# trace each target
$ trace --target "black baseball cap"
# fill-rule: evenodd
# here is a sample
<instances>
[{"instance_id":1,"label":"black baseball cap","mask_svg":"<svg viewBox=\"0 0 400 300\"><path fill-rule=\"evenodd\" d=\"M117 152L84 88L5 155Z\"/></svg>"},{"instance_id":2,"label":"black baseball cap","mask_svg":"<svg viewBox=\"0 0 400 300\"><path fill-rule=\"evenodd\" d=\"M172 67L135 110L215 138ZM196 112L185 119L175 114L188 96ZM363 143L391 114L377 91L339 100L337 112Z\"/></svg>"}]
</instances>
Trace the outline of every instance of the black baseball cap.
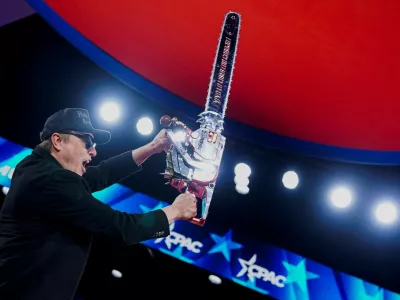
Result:
<instances>
[{"instance_id":1,"label":"black baseball cap","mask_svg":"<svg viewBox=\"0 0 400 300\"><path fill-rule=\"evenodd\" d=\"M51 136L52 134L57 132L60 133L70 131L76 131L82 133L89 133L93 135L94 140L96 144L105 144L109 142L111 138L111 133L108 131L97 129L94 128L91 123L89 114L87 110L82 108L65 108L55 113L48 118L45 123L43 130L40 134L41 141L45 140Z\"/></svg>"}]
</instances>

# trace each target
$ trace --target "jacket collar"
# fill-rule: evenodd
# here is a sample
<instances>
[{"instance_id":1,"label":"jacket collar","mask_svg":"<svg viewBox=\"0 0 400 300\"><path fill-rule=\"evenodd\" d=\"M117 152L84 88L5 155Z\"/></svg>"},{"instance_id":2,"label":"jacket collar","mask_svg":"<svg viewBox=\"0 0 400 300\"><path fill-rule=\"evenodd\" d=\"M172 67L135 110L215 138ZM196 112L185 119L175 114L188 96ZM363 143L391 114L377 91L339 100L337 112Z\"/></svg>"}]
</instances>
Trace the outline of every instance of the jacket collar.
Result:
<instances>
[{"instance_id":1,"label":"jacket collar","mask_svg":"<svg viewBox=\"0 0 400 300\"><path fill-rule=\"evenodd\" d=\"M46 160L59 166L62 167L60 163L57 161L55 157L50 154L47 150L39 146L37 146L33 149L33 153L41 157Z\"/></svg>"}]
</instances>

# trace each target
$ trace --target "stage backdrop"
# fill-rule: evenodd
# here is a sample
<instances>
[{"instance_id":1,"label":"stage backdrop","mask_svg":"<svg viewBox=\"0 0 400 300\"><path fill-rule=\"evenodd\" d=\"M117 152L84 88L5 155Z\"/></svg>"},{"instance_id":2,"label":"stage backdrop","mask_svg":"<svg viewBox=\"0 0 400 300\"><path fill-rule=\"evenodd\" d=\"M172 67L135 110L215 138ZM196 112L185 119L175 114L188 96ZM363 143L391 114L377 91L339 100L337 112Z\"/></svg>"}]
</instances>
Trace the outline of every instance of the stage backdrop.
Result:
<instances>
[{"instance_id":1,"label":"stage backdrop","mask_svg":"<svg viewBox=\"0 0 400 300\"><path fill-rule=\"evenodd\" d=\"M136 1L128 0L110 1L88 0L28 0L34 9L63 36L96 63L152 100L180 111L194 119L204 107L214 58L224 15L232 9L243 16L236 64L227 112L226 131L253 142L314 156L356 162L386 164L400 164L400 124L398 118L400 91L398 84L400 80L400 44L398 36L400 28L400 0L327 0L323 1L307 0L268 1L262 0L245 1L241 0L185 0L163 1L156 0Z\"/></svg>"},{"instance_id":2,"label":"stage backdrop","mask_svg":"<svg viewBox=\"0 0 400 300\"><path fill-rule=\"evenodd\" d=\"M168 237L145 241L143 244L188 263L207 270L263 294L267 294L279 300L319 300L323 299L336 300L400 300L400 295L389 291L375 285L333 269L296 254L255 239L244 236L229 229L224 231L209 224L205 227L199 227L184 221L178 221L170 225L171 233ZM133 213L143 213L163 207L167 204L143 194L134 191L118 184L116 184L104 190L93 194L96 198L118 210ZM0 137L0 184L9 187L13 172L18 162L31 153L30 149L12 143Z\"/></svg>"}]
</instances>

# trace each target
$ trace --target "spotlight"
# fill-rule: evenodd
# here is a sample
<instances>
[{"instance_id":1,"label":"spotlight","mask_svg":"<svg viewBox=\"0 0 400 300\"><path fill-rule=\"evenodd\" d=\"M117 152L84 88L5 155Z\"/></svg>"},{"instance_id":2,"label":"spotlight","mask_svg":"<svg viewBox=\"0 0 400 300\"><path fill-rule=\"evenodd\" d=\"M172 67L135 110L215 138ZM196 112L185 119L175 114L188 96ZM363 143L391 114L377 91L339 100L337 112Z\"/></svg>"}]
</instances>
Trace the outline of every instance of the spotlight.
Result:
<instances>
[{"instance_id":1,"label":"spotlight","mask_svg":"<svg viewBox=\"0 0 400 300\"><path fill-rule=\"evenodd\" d=\"M122 273L119 271L115 269L113 269L111 273L112 273L112 275L116 278L121 278L122 277Z\"/></svg>"},{"instance_id":2,"label":"spotlight","mask_svg":"<svg viewBox=\"0 0 400 300\"><path fill-rule=\"evenodd\" d=\"M9 187L3 186L2 189L3 194L6 195L7 195L8 191L9 191Z\"/></svg>"},{"instance_id":3,"label":"spotlight","mask_svg":"<svg viewBox=\"0 0 400 300\"><path fill-rule=\"evenodd\" d=\"M241 177L249 177L251 174L251 169L247 164L243 163L239 163L235 166L234 173L235 171L235 175L239 175Z\"/></svg>"},{"instance_id":4,"label":"spotlight","mask_svg":"<svg viewBox=\"0 0 400 300\"><path fill-rule=\"evenodd\" d=\"M221 278L215 275L209 275L209 279L211 283L216 284L218 285L222 283L222 282Z\"/></svg>"},{"instance_id":5,"label":"spotlight","mask_svg":"<svg viewBox=\"0 0 400 300\"><path fill-rule=\"evenodd\" d=\"M143 135L148 135L152 133L153 131L153 123L150 118L146 117L142 117L144 118L139 119L136 126L139 133Z\"/></svg>"},{"instance_id":6,"label":"spotlight","mask_svg":"<svg viewBox=\"0 0 400 300\"><path fill-rule=\"evenodd\" d=\"M282 178L282 182L285 188L289 189L293 189L297 187L299 182L299 178L296 172L292 171L289 171L285 172Z\"/></svg>"},{"instance_id":7,"label":"spotlight","mask_svg":"<svg viewBox=\"0 0 400 300\"><path fill-rule=\"evenodd\" d=\"M393 223L397 218L397 208L393 202L382 202L376 207L375 214L377 220L385 224Z\"/></svg>"},{"instance_id":8,"label":"spotlight","mask_svg":"<svg viewBox=\"0 0 400 300\"><path fill-rule=\"evenodd\" d=\"M251 174L251 169L247 164L243 163L239 163L235 166L234 171L235 174L234 181L236 185L235 188L238 193L243 194L248 194L249 192L249 186L248 188L249 182L249 177Z\"/></svg>"},{"instance_id":9,"label":"spotlight","mask_svg":"<svg viewBox=\"0 0 400 300\"><path fill-rule=\"evenodd\" d=\"M249 178L247 177L245 177L237 175L234 177L234 181L236 185L247 186L249 185Z\"/></svg>"},{"instance_id":10,"label":"spotlight","mask_svg":"<svg viewBox=\"0 0 400 300\"><path fill-rule=\"evenodd\" d=\"M236 185L235 187L236 191L240 194L248 194L249 192L249 187L246 185Z\"/></svg>"},{"instance_id":11,"label":"spotlight","mask_svg":"<svg viewBox=\"0 0 400 300\"><path fill-rule=\"evenodd\" d=\"M100 114L105 121L110 122L116 121L120 116L120 109L117 103L115 102L106 102L108 103L103 104L100 110Z\"/></svg>"},{"instance_id":12,"label":"spotlight","mask_svg":"<svg viewBox=\"0 0 400 300\"><path fill-rule=\"evenodd\" d=\"M333 189L330 195L330 199L333 204L338 208L345 208L349 206L351 204L352 200L352 196L350 190L342 187L341 188L337 188Z\"/></svg>"}]
</instances>

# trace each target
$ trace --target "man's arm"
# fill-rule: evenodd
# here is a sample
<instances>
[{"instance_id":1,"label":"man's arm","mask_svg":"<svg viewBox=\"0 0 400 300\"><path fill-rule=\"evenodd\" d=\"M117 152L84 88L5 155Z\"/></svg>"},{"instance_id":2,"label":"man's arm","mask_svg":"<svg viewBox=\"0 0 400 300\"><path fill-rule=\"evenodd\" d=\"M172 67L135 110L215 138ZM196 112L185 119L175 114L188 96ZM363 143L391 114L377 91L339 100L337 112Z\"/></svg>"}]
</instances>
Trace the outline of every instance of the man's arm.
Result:
<instances>
[{"instance_id":1,"label":"man's arm","mask_svg":"<svg viewBox=\"0 0 400 300\"><path fill-rule=\"evenodd\" d=\"M157 150L154 144L154 142L150 143L145 145L132 151L131 150L132 158L135 162L137 165L141 165L151 156L156 153L157 153Z\"/></svg>"},{"instance_id":2,"label":"man's arm","mask_svg":"<svg viewBox=\"0 0 400 300\"><path fill-rule=\"evenodd\" d=\"M154 238L164 237L169 235L169 224L180 217L180 213L172 207L168 209L158 210L143 214L131 214L115 210L93 197L85 188L81 178L75 174L67 170L59 170L52 173L48 182L44 188L43 207L44 206L43 217L56 223L81 229L92 234L104 236L124 245L131 245L146 240Z\"/></svg>"},{"instance_id":3,"label":"man's arm","mask_svg":"<svg viewBox=\"0 0 400 300\"><path fill-rule=\"evenodd\" d=\"M87 170L83 177L90 186L92 193L106 188L115 183L117 183L141 170L142 163L149 157L154 154L151 144L149 144L132 151L128 151L102 162L97 166L91 166L87 167Z\"/></svg>"},{"instance_id":4,"label":"man's arm","mask_svg":"<svg viewBox=\"0 0 400 300\"><path fill-rule=\"evenodd\" d=\"M91 166L87 168L87 172L83 176L88 183L92 191L95 192L106 188L113 184L121 181L127 177L141 170L143 163L152 155L162 152L170 143L165 135L165 131L163 128L151 142L141 147L131 151L126 152L102 162L97 166Z\"/></svg>"}]
</instances>

